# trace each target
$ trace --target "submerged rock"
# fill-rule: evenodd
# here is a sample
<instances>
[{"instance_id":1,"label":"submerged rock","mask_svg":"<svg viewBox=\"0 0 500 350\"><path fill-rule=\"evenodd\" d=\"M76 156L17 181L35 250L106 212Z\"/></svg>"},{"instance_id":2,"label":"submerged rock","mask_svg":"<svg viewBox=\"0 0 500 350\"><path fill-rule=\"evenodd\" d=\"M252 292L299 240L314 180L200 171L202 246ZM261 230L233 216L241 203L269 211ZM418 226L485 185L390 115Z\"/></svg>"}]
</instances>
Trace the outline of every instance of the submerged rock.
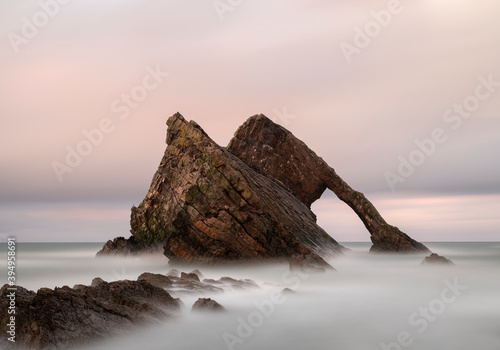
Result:
<instances>
[{"instance_id":1,"label":"submerged rock","mask_svg":"<svg viewBox=\"0 0 500 350\"><path fill-rule=\"evenodd\" d=\"M143 280L155 286L165 289L171 288L173 284L173 279L176 279L176 277L171 278L171 277L165 275L150 273L142 273L138 278L138 280Z\"/></svg>"},{"instance_id":2,"label":"submerged rock","mask_svg":"<svg viewBox=\"0 0 500 350\"><path fill-rule=\"evenodd\" d=\"M186 279L193 280L199 282L200 280L199 276L195 273L186 273L182 272L181 274L181 278Z\"/></svg>"},{"instance_id":3,"label":"submerged rock","mask_svg":"<svg viewBox=\"0 0 500 350\"><path fill-rule=\"evenodd\" d=\"M180 277L149 273L144 273L139 276L137 280L144 280L151 284L164 289L172 295L178 296L189 295L208 295L224 293L224 289L204 281L202 283L195 274L196 280L191 274L187 274L183 272Z\"/></svg>"},{"instance_id":4,"label":"submerged rock","mask_svg":"<svg viewBox=\"0 0 500 350\"><path fill-rule=\"evenodd\" d=\"M228 146L228 150L254 169L272 177L290 191L308 207L319 198L327 188L334 192L339 198L352 208L362 221L369 232L373 243L371 251L378 252L425 252L429 251L424 245L414 240L397 228L388 224L373 205L363 194L352 189L323 159L319 157L304 143L283 127L276 124L263 115L257 115L248 119L238 130Z\"/></svg>"},{"instance_id":5,"label":"submerged rock","mask_svg":"<svg viewBox=\"0 0 500 350\"><path fill-rule=\"evenodd\" d=\"M432 254L426 257L425 258L421 263L421 265L434 264L443 264L454 265L454 264L451 260L439 255L435 253L432 253Z\"/></svg>"},{"instance_id":6,"label":"submerged rock","mask_svg":"<svg viewBox=\"0 0 500 350\"><path fill-rule=\"evenodd\" d=\"M103 282L94 287L80 287L76 289L65 287L52 289L42 288L36 293L17 286L16 295L16 344L29 349L67 349L91 343L111 335L121 335L138 326L166 319L172 316L180 310L182 303L177 299L172 298L167 292L144 281L120 281L108 283ZM8 302L9 286L5 284L0 291L0 331L6 335L9 317L8 310ZM0 342L6 341L3 335Z\"/></svg>"},{"instance_id":7,"label":"submerged rock","mask_svg":"<svg viewBox=\"0 0 500 350\"><path fill-rule=\"evenodd\" d=\"M251 168L237 157L212 141L199 125L192 121L188 122L178 113L168 119L167 148L146 197L138 207L133 207L131 217L131 231L135 245L130 245L135 249L140 246L149 247L163 245L165 255L174 263L199 263L249 262L267 259L287 259L296 255L310 255L318 260L342 251L343 247L316 224L316 217L305 204L270 177ZM107 244L105 248L107 252L114 249Z\"/></svg>"},{"instance_id":8,"label":"submerged rock","mask_svg":"<svg viewBox=\"0 0 500 350\"><path fill-rule=\"evenodd\" d=\"M293 290L288 288L285 288L281 291L280 296L284 296L295 295L297 294L297 292Z\"/></svg>"},{"instance_id":9,"label":"submerged rock","mask_svg":"<svg viewBox=\"0 0 500 350\"><path fill-rule=\"evenodd\" d=\"M328 270L334 271L335 269L330 265L323 260L317 259L315 257L306 255L297 255L292 257L289 261L289 267L291 272L307 272L305 273L314 272L325 272Z\"/></svg>"},{"instance_id":10,"label":"submerged rock","mask_svg":"<svg viewBox=\"0 0 500 350\"><path fill-rule=\"evenodd\" d=\"M199 298L194 304L192 307L192 311L203 311L216 312L225 311L226 309L216 301L211 299L212 298Z\"/></svg>"}]
</instances>

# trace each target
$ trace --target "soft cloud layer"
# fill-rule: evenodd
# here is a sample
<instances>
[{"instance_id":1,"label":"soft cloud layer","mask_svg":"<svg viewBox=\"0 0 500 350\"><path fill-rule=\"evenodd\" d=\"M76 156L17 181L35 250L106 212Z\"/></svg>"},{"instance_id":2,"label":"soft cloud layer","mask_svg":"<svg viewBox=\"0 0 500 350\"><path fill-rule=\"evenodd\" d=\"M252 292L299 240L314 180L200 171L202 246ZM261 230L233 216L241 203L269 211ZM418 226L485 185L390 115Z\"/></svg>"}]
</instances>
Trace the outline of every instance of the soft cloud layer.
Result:
<instances>
[{"instance_id":1,"label":"soft cloud layer","mask_svg":"<svg viewBox=\"0 0 500 350\"><path fill-rule=\"evenodd\" d=\"M377 12L387 9L387 1L261 0L246 2L223 14L223 22L210 1L133 1L89 0L61 5L58 13L31 38L14 49L9 38L22 34L24 17L30 21L41 11L38 2L3 2L0 6L1 39L0 124L1 193L3 202L118 201L137 204L145 193L163 152L167 117L179 110L187 119L194 119L220 144L225 145L239 125L252 114L264 113L292 131L328 162L355 188L368 193L388 193L393 196L411 191L422 193L487 194L500 192L500 166L497 160L500 149L500 87L479 105L476 111L456 129L442 118L446 110L474 94L481 75L500 82L500 41L499 2L491 0L443 0L401 1L400 12L392 16L389 24L347 63L340 47L342 43L353 45L357 28L363 30ZM389 171L398 175L399 157L408 158L417 148L415 141L429 138L437 127L443 129L447 138L402 182L397 183L393 194L383 174ZM59 182L51 165L56 161L65 164L69 146L74 149L85 139L83 132L98 128L103 119L109 119L113 127L72 172L63 174L63 182ZM170 73L122 120L114 105L140 85L148 74L148 67ZM295 117L282 117L284 109Z\"/></svg>"}]
</instances>

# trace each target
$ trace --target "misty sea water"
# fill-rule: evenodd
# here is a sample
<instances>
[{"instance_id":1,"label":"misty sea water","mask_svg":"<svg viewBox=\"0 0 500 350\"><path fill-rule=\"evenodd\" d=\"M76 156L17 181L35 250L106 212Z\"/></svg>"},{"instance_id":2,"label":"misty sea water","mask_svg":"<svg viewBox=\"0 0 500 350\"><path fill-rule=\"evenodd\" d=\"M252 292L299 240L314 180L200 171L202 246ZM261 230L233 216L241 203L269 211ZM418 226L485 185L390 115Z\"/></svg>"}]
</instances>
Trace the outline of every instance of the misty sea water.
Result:
<instances>
[{"instance_id":1,"label":"misty sea water","mask_svg":"<svg viewBox=\"0 0 500 350\"><path fill-rule=\"evenodd\" d=\"M424 255L381 255L368 253L371 243L343 243L350 251L329 261L337 271L325 274L291 274L286 264L249 267L200 267L206 278L219 278L225 276L236 278L250 278L259 284L260 290L231 291L211 296L226 308L228 312L213 314L190 313L191 306L199 296L180 296L186 307L180 317L131 332L125 336L83 347L78 350L139 349L304 349L373 350L377 349L454 350L496 350L500 348L500 242L482 243L426 243L430 250L453 260L454 266L421 266ZM137 278L142 272L165 273L169 271L168 259L159 256L147 258L95 258L95 253L102 247L102 243L17 243L17 284L35 291L39 288L91 283L93 277L100 277L107 281ZM0 246L0 276L7 282L7 247L3 242ZM278 299L273 297L286 287L298 292Z\"/></svg>"}]
</instances>

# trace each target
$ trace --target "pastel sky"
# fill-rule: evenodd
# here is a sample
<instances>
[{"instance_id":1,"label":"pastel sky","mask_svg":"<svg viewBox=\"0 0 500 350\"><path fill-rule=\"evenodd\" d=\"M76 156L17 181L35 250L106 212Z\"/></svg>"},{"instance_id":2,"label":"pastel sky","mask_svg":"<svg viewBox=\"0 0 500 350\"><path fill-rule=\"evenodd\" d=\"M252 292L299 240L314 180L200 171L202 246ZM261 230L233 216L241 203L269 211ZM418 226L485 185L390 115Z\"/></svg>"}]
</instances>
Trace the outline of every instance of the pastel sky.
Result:
<instances>
[{"instance_id":1,"label":"pastel sky","mask_svg":"<svg viewBox=\"0 0 500 350\"><path fill-rule=\"evenodd\" d=\"M0 238L12 234L25 241L104 241L118 235L128 236L130 207L141 203L165 148L166 119L178 110L187 120L195 120L218 144L226 146L236 129L249 117L260 112L289 129L329 163L354 188L368 195L387 220L420 241L449 241L500 240L500 23L500 3L496 0L343 1L313 0L176 0L120 0L45 0L37 1L3 1L0 5ZM359 220L330 193L313 205L319 224L339 241L367 241L369 237Z\"/></svg>"}]
</instances>

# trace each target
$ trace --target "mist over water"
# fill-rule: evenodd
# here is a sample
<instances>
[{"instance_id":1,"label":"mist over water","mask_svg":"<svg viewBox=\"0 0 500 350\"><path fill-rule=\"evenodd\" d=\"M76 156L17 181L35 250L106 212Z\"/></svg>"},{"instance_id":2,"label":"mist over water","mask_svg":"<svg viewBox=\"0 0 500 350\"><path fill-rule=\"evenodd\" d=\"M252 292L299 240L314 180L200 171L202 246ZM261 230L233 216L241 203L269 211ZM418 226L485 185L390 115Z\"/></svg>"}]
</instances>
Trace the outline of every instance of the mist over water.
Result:
<instances>
[{"instance_id":1,"label":"mist over water","mask_svg":"<svg viewBox=\"0 0 500 350\"><path fill-rule=\"evenodd\" d=\"M190 313L191 306L199 296L180 296L186 307L180 317L138 330L120 338L112 338L78 350L179 349L336 349L342 350L411 349L497 350L500 343L500 243L427 243L429 249L454 261L454 266L420 266L425 255L377 255L368 253L370 243L344 243L351 251L330 261L337 271L325 274L291 274L286 265L229 268L225 267L199 268L205 277L217 279L224 276L236 278L249 278L257 282L261 288L257 290L231 291L211 296L228 310L224 313L210 314ZM89 283L98 276L108 281L123 279L136 279L142 272L165 273L171 268L166 258L93 258L101 244L87 244L61 243L56 244L18 244L18 284L30 289ZM286 287L296 290L296 294L282 296L277 294ZM1 245L1 254L5 257L5 246ZM2 276L5 276L5 264L2 264Z\"/></svg>"}]
</instances>

